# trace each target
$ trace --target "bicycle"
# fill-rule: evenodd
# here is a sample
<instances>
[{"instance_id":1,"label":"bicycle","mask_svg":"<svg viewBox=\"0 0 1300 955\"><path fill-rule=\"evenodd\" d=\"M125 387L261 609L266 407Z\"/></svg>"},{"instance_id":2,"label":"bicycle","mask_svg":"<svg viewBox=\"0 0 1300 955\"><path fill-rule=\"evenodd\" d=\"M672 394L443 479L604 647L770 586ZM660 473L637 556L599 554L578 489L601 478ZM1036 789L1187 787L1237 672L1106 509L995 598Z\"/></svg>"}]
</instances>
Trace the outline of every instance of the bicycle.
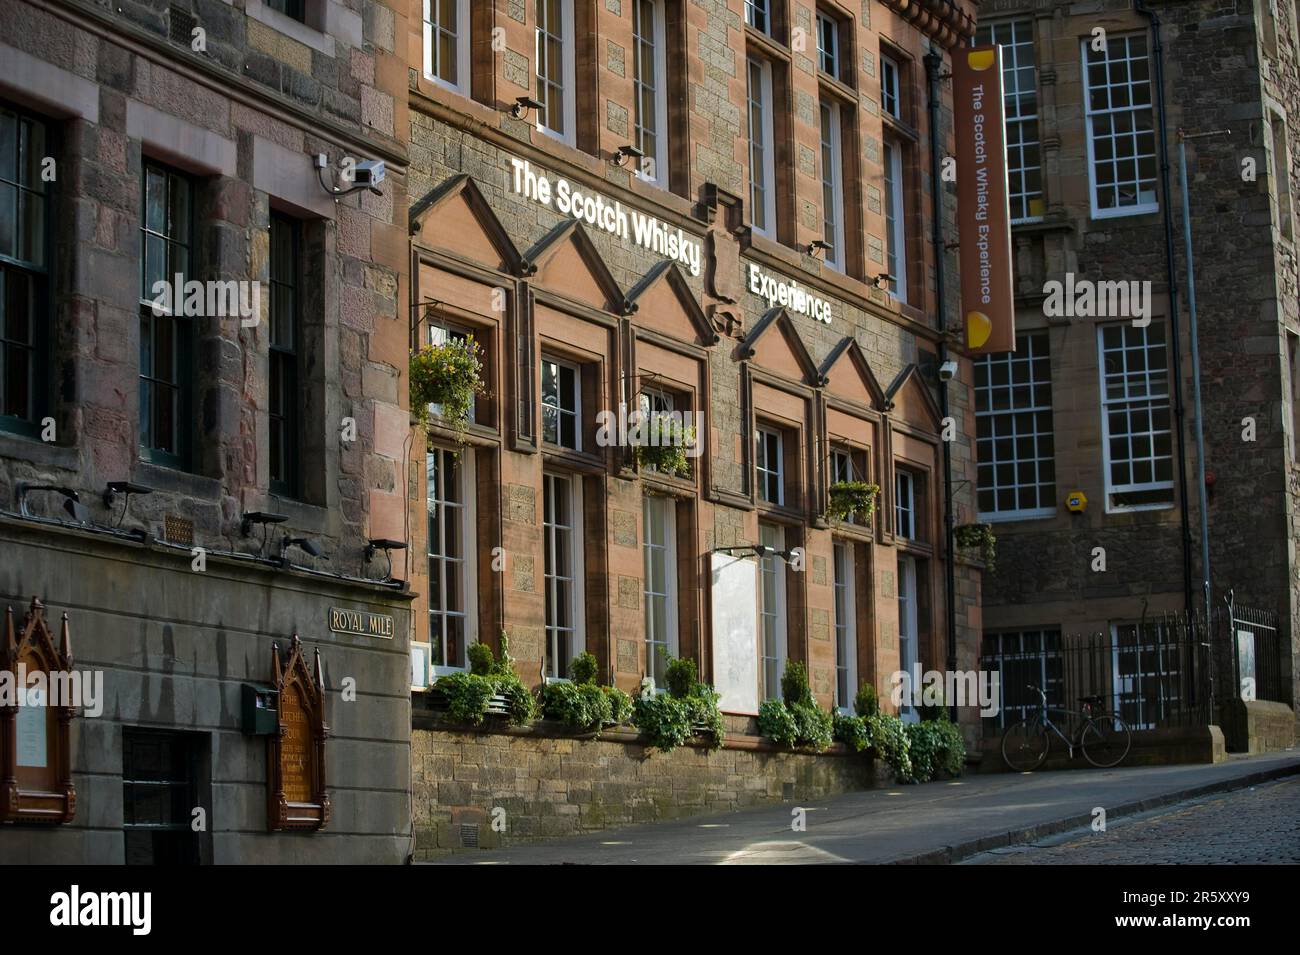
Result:
<instances>
[{"instance_id":1,"label":"bicycle","mask_svg":"<svg viewBox=\"0 0 1300 955\"><path fill-rule=\"evenodd\" d=\"M1100 695L1081 697L1082 711L1055 708L1057 712L1068 714L1072 725L1077 717L1082 719L1077 736L1064 734L1051 718L1045 691L1034 685L1027 686L1039 694L1042 704L1040 712L1014 724L1004 732L1001 747L1004 761L1013 771L1028 772L1038 768L1046 760L1051 742L1049 731L1056 734L1066 745L1072 760L1077 746L1091 764L1099 768L1112 768L1124 760L1131 746L1131 732L1124 720L1114 713L1097 711L1103 699Z\"/></svg>"}]
</instances>

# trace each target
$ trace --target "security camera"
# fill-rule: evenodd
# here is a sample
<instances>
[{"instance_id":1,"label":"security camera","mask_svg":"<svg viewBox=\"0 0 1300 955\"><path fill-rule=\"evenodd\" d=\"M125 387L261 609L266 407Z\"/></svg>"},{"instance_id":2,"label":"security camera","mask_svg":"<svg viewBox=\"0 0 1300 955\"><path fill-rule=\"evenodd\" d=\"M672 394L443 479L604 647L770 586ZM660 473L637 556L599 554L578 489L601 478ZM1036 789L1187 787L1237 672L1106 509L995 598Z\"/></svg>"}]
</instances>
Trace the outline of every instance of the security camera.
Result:
<instances>
[{"instance_id":1,"label":"security camera","mask_svg":"<svg viewBox=\"0 0 1300 955\"><path fill-rule=\"evenodd\" d=\"M943 381L949 381L956 377L958 370L958 365L956 361L948 360L940 364L939 369L939 378Z\"/></svg>"},{"instance_id":2,"label":"security camera","mask_svg":"<svg viewBox=\"0 0 1300 955\"><path fill-rule=\"evenodd\" d=\"M355 166L353 182L357 187L367 187L373 190L385 179L385 163L380 160L362 160L357 162Z\"/></svg>"}]
</instances>

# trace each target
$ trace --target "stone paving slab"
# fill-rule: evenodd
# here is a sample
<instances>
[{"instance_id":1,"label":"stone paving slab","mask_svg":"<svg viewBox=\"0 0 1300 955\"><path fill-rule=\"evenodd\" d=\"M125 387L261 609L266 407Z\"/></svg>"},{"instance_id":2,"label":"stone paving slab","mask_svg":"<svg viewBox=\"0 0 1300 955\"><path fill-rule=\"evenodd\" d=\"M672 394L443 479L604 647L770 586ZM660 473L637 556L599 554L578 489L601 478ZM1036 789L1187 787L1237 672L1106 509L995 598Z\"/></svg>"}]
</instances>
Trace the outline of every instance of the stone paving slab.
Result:
<instances>
[{"instance_id":1,"label":"stone paving slab","mask_svg":"<svg viewBox=\"0 0 1300 955\"><path fill-rule=\"evenodd\" d=\"M1216 765L1170 766L972 776L922 785L886 787L836 797L798 808L792 804L600 832L573 838L496 850L464 853L438 860L437 864L668 864L825 863L950 863L985 851L1033 841L1088 825L1095 807L1104 807L1110 821L1213 793L1242 788L1300 773L1300 752L1233 758ZM806 831L795 832L790 828L794 809L806 809Z\"/></svg>"}]
</instances>

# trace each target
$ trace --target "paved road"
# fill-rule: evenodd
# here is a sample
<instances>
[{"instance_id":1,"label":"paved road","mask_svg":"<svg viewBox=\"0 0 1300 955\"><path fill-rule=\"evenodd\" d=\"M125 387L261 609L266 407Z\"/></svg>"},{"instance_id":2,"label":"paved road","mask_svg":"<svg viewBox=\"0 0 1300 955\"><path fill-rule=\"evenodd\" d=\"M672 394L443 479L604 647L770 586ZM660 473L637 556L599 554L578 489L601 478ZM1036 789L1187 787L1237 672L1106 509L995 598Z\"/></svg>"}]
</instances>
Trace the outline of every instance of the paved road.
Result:
<instances>
[{"instance_id":1,"label":"paved road","mask_svg":"<svg viewBox=\"0 0 1300 955\"><path fill-rule=\"evenodd\" d=\"M1300 774L1300 752L1234 758L1215 766L1152 767L983 775L919 786L898 786L848 794L805 806L806 831L791 831L793 804L639 826L499 850L464 853L439 861L457 864L703 864L949 861L1079 828L1091 821L1093 807L1104 806L1112 823L1122 816L1198 796L1200 787L1238 786L1262 773Z\"/></svg>"},{"instance_id":2,"label":"paved road","mask_svg":"<svg viewBox=\"0 0 1300 955\"><path fill-rule=\"evenodd\" d=\"M1106 831L1078 830L1033 844L981 853L962 864L1059 864L1082 865L1133 864L1300 864L1300 778L1293 778L1185 802L1107 824Z\"/></svg>"}]
</instances>

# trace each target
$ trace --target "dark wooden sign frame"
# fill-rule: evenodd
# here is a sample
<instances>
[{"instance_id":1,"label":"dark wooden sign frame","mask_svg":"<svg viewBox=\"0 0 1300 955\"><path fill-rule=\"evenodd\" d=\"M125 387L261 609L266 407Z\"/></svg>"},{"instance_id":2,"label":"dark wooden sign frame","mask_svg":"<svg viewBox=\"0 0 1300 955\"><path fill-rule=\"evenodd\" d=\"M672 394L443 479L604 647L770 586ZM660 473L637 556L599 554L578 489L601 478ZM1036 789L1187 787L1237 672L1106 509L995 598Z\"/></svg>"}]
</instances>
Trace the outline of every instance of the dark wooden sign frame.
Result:
<instances>
[{"instance_id":1,"label":"dark wooden sign frame","mask_svg":"<svg viewBox=\"0 0 1300 955\"><path fill-rule=\"evenodd\" d=\"M17 766L19 706L0 704L0 823L28 823L61 824L73 820L76 807L76 796L71 773L70 725L74 714L74 706L48 706L46 714L46 765L43 769ZM0 664L17 684L20 663L26 663L30 674L38 670L45 674L48 688L50 673L71 672L73 666L68 615L63 613L60 639L57 645L45 619L45 607L34 596L19 633L15 631L13 607L7 608L4 642L0 652Z\"/></svg>"},{"instance_id":2,"label":"dark wooden sign frame","mask_svg":"<svg viewBox=\"0 0 1300 955\"><path fill-rule=\"evenodd\" d=\"M267 742L268 772L268 827L270 831L297 830L318 830L326 826L332 809L325 783L325 746L329 730L324 720L324 688L320 651L314 650L314 667L308 667L300 637L294 633L287 660L282 664L279 645L273 644L273 684L277 692L278 732L271 734ZM289 798L286 791L285 755L285 743L295 731L290 728L286 709L291 699L295 700L291 707L300 708L310 734L306 747L308 798Z\"/></svg>"}]
</instances>

